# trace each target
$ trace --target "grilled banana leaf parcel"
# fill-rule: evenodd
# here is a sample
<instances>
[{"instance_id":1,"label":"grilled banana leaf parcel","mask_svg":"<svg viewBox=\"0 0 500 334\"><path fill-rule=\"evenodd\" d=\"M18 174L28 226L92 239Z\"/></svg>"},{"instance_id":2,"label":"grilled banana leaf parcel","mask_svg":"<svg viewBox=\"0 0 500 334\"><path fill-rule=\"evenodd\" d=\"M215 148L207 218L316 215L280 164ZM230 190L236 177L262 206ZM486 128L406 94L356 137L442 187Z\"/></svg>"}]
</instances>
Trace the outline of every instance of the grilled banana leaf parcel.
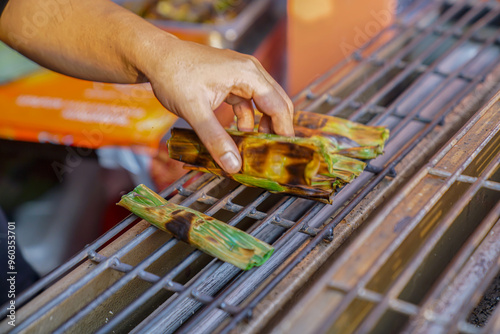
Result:
<instances>
[{"instance_id":1,"label":"grilled banana leaf parcel","mask_svg":"<svg viewBox=\"0 0 500 334\"><path fill-rule=\"evenodd\" d=\"M238 229L218 220L190 208L177 205L169 202L144 185L139 185L131 192L123 196L118 204L124 207L163 231L169 232L179 239L220 260L230 263L243 270L248 270L255 266L259 266L266 262L274 251L273 247Z\"/></svg>"},{"instance_id":2,"label":"grilled banana leaf parcel","mask_svg":"<svg viewBox=\"0 0 500 334\"><path fill-rule=\"evenodd\" d=\"M207 172L228 177L248 186L260 187L275 193L286 193L331 204L332 197L337 189L349 183L363 171L367 163L357 159L371 159L383 153L384 144L390 134L384 127L371 127L335 117L297 111L294 121L296 137L290 137L254 132L241 132L234 130L227 130L238 147L242 158L242 170L235 174L227 174L218 166L192 129L173 129L168 145L169 157L187 163L186 168Z\"/></svg>"},{"instance_id":3,"label":"grilled banana leaf parcel","mask_svg":"<svg viewBox=\"0 0 500 334\"><path fill-rule=\"evenodd\" d=\"M373 159L382 154L385 143L389 136L389 130L384 127L378 126L368 126L355 122L333 116L319 114L311 112L297 111L294 115L294 124L295 136L309 138L315 136L321 136L330 140L338 148L336 153L359 159ZM257 110L254 118L256 119L255 131L257 131L258 125L261 115Z\"/></svg>"}]
</instances>

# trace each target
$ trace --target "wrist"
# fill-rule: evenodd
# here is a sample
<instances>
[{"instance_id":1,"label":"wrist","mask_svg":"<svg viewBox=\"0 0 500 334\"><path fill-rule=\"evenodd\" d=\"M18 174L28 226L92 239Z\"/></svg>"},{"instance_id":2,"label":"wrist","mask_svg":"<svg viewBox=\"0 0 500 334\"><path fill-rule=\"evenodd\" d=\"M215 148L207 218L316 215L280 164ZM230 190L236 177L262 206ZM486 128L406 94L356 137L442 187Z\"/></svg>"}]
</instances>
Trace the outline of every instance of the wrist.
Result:
<instances>
[{"instance_id":1,"label":"wrist","mask_svg":"<svg viewBox=\"0 0 500 334\"><path fill-rule=\"evenodd\" d=\"M134 34L135 41L129 44L134 49L129 51L129 62L137 72L138 76L138 82L145 82L149 81L160 71L164 68L164 62L169 59L171 54L176 47L173 45L179 42L178 38L158 28L151 25L148 29L137 31Z\"/></svg>"}]
</instances>

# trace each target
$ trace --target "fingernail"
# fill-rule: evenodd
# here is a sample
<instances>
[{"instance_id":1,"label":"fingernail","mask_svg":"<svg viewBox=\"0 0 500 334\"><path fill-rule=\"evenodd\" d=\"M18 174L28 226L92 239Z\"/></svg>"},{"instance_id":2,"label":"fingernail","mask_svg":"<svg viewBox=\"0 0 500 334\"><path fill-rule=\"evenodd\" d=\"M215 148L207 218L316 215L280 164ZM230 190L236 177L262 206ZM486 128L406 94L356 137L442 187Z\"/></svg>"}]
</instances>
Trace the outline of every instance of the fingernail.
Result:
<instances>
[{"instance_id":1,"label":"fingernail","mask_svg":"<svg viewBox=\"0 0 500 334\"><path fill-rule=\"evenodd\" d=\"M240 166L239 161L233 152L226 152L225 154L221 156L220 160L223 165L223 167L226 171L230 172L235 173L240 170Z\"/></svg>"}]
</instances>

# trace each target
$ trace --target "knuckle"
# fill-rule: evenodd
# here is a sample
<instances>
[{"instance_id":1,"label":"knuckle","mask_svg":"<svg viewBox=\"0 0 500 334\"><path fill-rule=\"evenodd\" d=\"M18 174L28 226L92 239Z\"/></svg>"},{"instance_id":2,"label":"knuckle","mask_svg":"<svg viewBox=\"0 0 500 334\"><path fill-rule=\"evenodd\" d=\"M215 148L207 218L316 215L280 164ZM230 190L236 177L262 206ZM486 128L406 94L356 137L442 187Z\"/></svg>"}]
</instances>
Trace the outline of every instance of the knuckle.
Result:
<instances>
[{"instance_id":1,"label":"knuckle","mask_svg":"<svg viewBox=\"0 0 500 334\"><path fill-rule=\"evenodd\" d=\"M245 55L244 57L244 61L246 65L253 69L257 69L258 64L260 64L258 60L254 56L250 55Z\"/></svg>"}]
</instances>

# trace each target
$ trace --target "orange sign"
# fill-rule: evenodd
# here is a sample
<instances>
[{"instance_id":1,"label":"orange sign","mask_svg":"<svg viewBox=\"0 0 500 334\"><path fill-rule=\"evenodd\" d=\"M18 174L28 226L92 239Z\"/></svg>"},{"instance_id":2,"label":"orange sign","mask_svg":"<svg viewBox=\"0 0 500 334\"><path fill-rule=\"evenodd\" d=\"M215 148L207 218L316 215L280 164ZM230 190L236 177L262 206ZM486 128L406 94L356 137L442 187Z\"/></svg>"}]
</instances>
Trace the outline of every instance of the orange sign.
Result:
<instances>
[{"instance_id":1,"label":"orange sign","mask_svg":"<svg viewBox=\"0 0 500 334\"><path fill-rule=\"evenodd\" d=\"M287 4L288 16L287 46L288 50L288 91L292 96L302 90L306 85L349 56L361 47L386 27L392 23L396 10L396 0L388 0L289 0ZM387 33L384 38L388 39L393 37Z\"/></svg>"},{"instance_id":2,"label":"orange sign","mask_svg":"<svg viewBox=\"0 0 500 334\"><path fill-rule=\"evenodd\" d=\"M149 84L124 85L97 83L72 78L46 70L42 70L24 78L9 83L0 87L0 104L2 108L0 115L0 138L26 141L47 142L59 144L95 148L111 145L134 146L157 148L161 138L173 124L177 117L165 109L156 99Z\"/></svg>"}]
</instances>

